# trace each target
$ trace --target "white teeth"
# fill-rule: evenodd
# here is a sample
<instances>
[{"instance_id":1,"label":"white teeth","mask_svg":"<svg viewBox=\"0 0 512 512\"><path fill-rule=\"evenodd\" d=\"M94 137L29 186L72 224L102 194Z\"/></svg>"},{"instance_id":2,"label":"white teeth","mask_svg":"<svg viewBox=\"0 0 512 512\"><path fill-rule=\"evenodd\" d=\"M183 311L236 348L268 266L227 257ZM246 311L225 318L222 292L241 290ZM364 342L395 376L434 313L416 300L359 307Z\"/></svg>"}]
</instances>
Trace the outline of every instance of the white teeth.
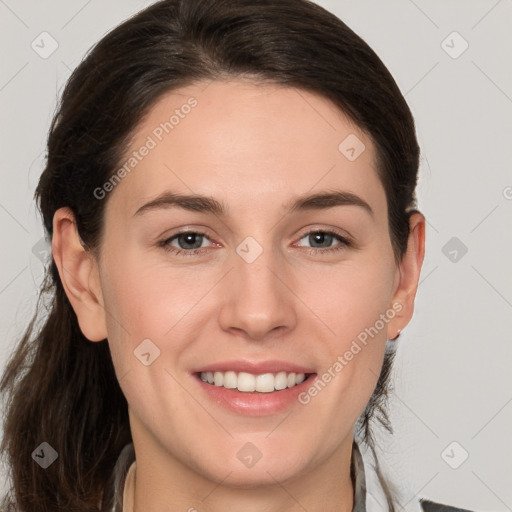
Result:
<instances>
[{"instance_id":1,"label":"white teeth","mask_svg":"<svg viewBox=\"0 0 512 512\"><path fill-rule=\"evenodd\" d=\"M274 391L275 379L272 373L268 373L266 374L258 375L255 380L255 390L259 392L264 392L266 393Z\"/></svg>"},{"instance_id":2,"label":"white teeth","mask_svg":"<svg viewBox=\"0 0 512 512\"><path fill-rule=\"evenodd\" d=\"M254 375L244 372L240 372L238 375L238 381L237 388L239 391L250 392L256 391L255 390L256 381Z\"/></svg>"},{"instance_id":3,"label":"white teeth","mask_svg":"<svg viewBox=\"0 0 512 512\"><path fill-rule=\"evenodd\" d=\"M287 388L287 384L288 380L286 372L282 371L284 372L279 372L275 377L275 381L274 385L276 390L282 390Z\"/></svg>"},{"instance_id":4,"label":"white teeth","mask_svg":"<svg viewBox=\"0 0 512 512\"><path fill-rule=\"evenodd\" d=\"M214 382L215 386L222 386L223 384L223 374L224 373L216 371L218 372L214 372Z\"/></svg>"},{"instance_id":5,"label":"white teeth","mask_svg":"<svg viewBox=\"0 0 512 512\"><path fill-rule=\"evenodd\" d=\"M305 374L297 374L296 377L296 384L299 384L305 380Z\"/></svg>"},{"instance_id":6,"label":"white teeth","mask_svg":"<svg viewBox=\"0 0 512 512\"><path fill-rule=\"evenodd\" d=\"M234 389L237 388L237 384L238 382L236 373L233 371L229 371L224 373L224 376L223 387L230 389Z\"/></svg>"},{"instance_id":7,"label":"white teeth","mask_svg":"<svg viewBox=\"0 0 512 512\"><path fill-rule=\"evenodd\" d=\"M236 389L243 392L258 392L267 393L292 387L301 383L306 379L306 375L303 373L288 372L282 371L275 374L269 373L255 375L245 372L241 372L237 373L233 371L221 372L218 371L214 372L201 372L200 377L202 381L219 387L223 387L229 389Z\"/></svg>"}]
</instances>

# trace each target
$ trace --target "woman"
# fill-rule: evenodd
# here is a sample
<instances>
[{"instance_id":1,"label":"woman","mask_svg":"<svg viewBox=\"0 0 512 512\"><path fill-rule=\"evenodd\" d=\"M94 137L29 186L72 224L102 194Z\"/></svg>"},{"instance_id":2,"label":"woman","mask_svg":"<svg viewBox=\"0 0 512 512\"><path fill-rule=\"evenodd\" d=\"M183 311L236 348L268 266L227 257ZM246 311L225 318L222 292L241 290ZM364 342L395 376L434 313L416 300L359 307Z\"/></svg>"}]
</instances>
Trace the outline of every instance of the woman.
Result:
<instances>
[{"instance_id":1,"label":"woman","mask_svg":"<svg viewBox=\"0 0 512 512\"><path fill-rule=\"evenodd\" d=\"M334 15L305 0L230 1L166 0L152 5L105 36L71 75L49 134L47 164L36 193L52 247L52 262L43 296L49 298L49 313L40 330L31 324L2 378L2 391L10 396L3 446L12 470L13 489L5 504L21 511L302 510L398 510L405 507L376 462L372 481L372 418L389 427L384 406L396 339L411 318L424 252L425 219L414 205L419 153L411 113L392 77L373 51ZM423 500L407 504L406 510L460 510Z\"/></svg>"}]
</instances>

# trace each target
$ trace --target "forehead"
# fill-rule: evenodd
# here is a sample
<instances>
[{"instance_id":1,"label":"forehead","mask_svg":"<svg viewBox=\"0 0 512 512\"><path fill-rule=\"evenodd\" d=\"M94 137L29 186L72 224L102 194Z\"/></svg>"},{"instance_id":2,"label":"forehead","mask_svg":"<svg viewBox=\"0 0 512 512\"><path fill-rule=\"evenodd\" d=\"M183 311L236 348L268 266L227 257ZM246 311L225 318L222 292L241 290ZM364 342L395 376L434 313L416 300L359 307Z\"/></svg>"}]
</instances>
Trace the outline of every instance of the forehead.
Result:
<instances>
[{"instance_id":1,"label":"forehead","mask_svg":"<svg viewBox=\"0 0 512 512\"><path fill-rule=\"evenodd\" d=\"M154 105L135 131L129 149L120 165L125 167L124 177L114 192L131 212L143 202L167 190L183 193L197 193L218 197L237 208L239 213L252 207L258 202L266 205L271 197L277 203L286 202L286 198L318 189L340 188L353 193L365 195L369 202L382 202L384 193L375 166L374 146L369 137L331 102L322 96L295 88L237 80L200 83L167 93Z\"/></svg>"}]
</instances>

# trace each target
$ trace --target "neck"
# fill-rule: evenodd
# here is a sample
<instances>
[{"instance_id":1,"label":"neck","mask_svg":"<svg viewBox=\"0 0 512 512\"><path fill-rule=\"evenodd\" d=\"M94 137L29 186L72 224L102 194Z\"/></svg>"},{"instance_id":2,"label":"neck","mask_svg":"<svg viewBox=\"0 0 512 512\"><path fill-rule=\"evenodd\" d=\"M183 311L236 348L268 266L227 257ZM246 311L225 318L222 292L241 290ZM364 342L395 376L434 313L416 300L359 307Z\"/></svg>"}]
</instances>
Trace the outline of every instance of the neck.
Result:
<instances>
[{"instance_id":1,"label":"neck","mask_svg":"<svg viewBox=\"0 0 512 512\"><path fill-rule=\"evenodd\" d=\"M354 491L350 475L350 467L352 448L352 439L347 437L331 455L313 468L282 481L273 478L266 484L234 485L230 483L230 470L216 479L205 476L198 467L184 464L175 458L159 444L152 442L147 438L142 439L134 437L134 445L137 456L134 495L128 499L133 499L133 512L159 512L163 510L182 510L190 512L224 512L228 510L244 510L244 512L258 512L262 510L269 512L348 512L352 511Z\"/></svg>"}]
</instances>

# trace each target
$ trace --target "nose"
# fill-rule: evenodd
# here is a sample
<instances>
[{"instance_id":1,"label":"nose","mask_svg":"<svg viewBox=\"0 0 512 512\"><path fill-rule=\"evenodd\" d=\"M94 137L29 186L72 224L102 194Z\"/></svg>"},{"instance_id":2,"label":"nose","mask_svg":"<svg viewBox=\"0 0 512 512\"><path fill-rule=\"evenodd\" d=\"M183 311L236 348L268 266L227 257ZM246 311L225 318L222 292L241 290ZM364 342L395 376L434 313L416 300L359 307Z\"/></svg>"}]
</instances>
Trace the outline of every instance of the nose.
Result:
<instances>
[{"instance_id":1,"label":"nose","mask_svg":"<svg viewBox=\"0 0 512 512\"><path fill-rule=\"evenodd\" d=\"M288 331L294 328L297 320L295 302L295 297L291 289L289 282L291 278L283 263L279 264L278 258L274 257L271 250L265 250L255 261L248 263L235 252L233 256L234 268L228 273L228 282L223 285L219 322L222 329L242 336L249 340L260 341L273 337L282 336Z\"/></svg>"}]
</instances>

